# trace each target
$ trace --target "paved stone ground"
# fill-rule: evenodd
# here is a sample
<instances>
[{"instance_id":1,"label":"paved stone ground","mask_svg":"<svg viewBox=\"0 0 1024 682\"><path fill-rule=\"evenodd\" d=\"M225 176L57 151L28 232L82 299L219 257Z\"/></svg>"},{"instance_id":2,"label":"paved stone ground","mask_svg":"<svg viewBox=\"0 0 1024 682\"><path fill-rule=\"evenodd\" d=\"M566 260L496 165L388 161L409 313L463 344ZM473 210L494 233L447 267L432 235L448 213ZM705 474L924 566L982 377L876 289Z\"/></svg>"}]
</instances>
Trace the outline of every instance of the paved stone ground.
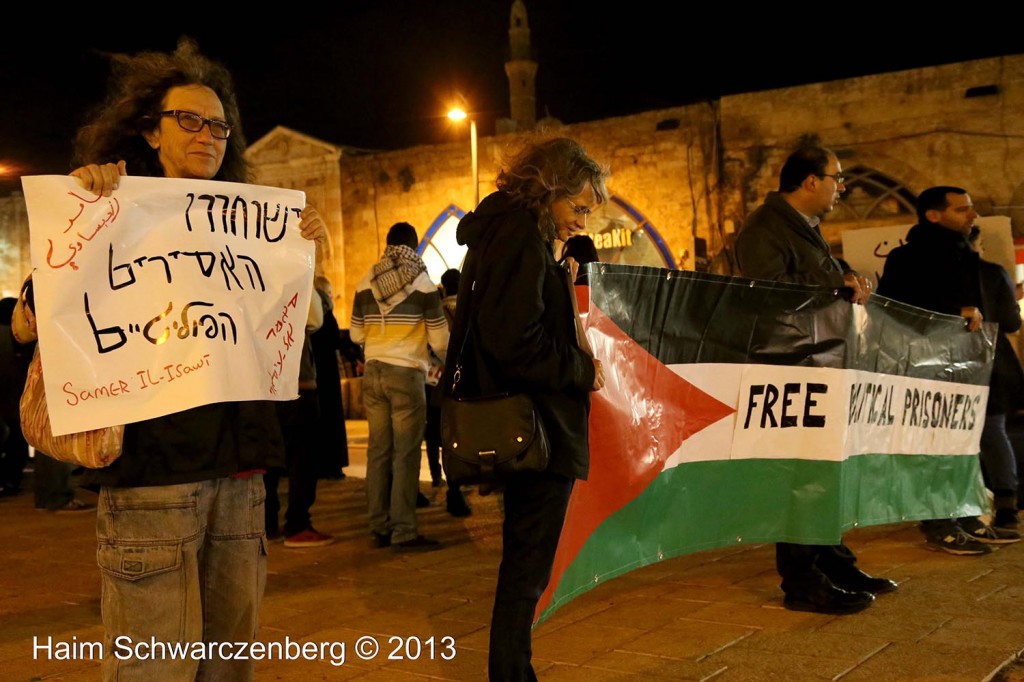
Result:
<instances>
[{"instance_id":1,"label":"paved stone ground","mask_svg":"<svg viewBox=\"0 0 1024 682\"><path fill-rule=\"evenodd\" d=\"M669 559L602 584L562 608L534 632L535 665L541 680L590 682L692 680L740 681L781 680L994 680L1024 682L1024 666L1009 664L1024 648L1024 544L1010 545L986 557L956 557L926 550L913 523L854 530L845 537L867 570L896 579L901 588L859 615L834 617L783 610L771 545L745 545ZM332 666L329 660L262 661L256 667L257 680L484 681L489 615L500 551L500 511L496 497L467 496L475 512L467 519L453 519L443 509L443 490L436 504L420 511L421 531L444 542L442 550L414 556L369 548L363 480L353 475L343 481L322 481L313 523L340 540L329 548L286 550L280 542L270 543L268 584L261 620L260 641L342 642L347 646L344 665ZM98 663L90 660L57 661L33 658L33 638L86 642L101 640L93 514L55 515L33 510L29 493L1 501L3 560L0 564L0 680L97 680ZM357 640L368 635L381 644L379 653L364 661L354 654ZM446 660L445 636L454 638L455 658Z\"/></svg>"}]
</instances>

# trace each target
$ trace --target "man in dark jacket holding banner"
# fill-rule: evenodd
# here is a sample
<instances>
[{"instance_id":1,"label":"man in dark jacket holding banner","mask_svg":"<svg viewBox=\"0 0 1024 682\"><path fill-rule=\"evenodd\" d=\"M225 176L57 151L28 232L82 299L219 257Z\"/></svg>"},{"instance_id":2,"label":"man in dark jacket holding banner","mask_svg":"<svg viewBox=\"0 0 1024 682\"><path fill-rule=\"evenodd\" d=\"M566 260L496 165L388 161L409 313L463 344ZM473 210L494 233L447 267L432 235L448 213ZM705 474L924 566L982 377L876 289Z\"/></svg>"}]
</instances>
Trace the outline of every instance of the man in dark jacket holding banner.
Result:
<instances>
[{"instance_id":1,"label":"man in dark jacket holding banner","mask_svg":"<svg viewBox=\"0 0 1024 682\"><path fill-rule=\"evenodd\" d=\"M923 190L917 200L918 223L908 231L905 244L889 253L879 285L879 294L911 305L940 313L964 317L968 330L976 331L985 319L1000 324L984 429L981 438L981 458L994 494L995 523L991 526L974 517L946 518L921 521L921 529L930 547L956 555L976 555L990 553L988 545L1012 543L1020 540L1017 524L1017 474L1014 453L1005 430L1005 417L1008 410L1017 408L1021 386L1020 365L1009 342L1001 333L1016 331L1021 323L1008 276L998 265L982 261L968 241L977 215L967 190L951 186L937 186Z\"/></svg>"},{"instance_id":2,"label":"man in dark jacket holding banner","mask_svg":"<svg viewBox=\"0 0 1024 682\"><path fill-rule=\"evenodd\" d=\"M845 187L840 162L832 151L816 146L807 146L792 152L782 167L778 192L770 192L762 205L749 216L737 237L736 254L743 275L752 278L846 289L855 304L862 304L871 293L870 281L854 272L845 270L832 256L830 249L819 228L820 218L833 209ZM856 557L846 545L815 545L776 543L776 562L785 595L784 606L789 609L834 614L856 613L871 605L875 594L893 591L898 586L891 580L869 576L855 566Z\"/></svg>"}]
</instances>

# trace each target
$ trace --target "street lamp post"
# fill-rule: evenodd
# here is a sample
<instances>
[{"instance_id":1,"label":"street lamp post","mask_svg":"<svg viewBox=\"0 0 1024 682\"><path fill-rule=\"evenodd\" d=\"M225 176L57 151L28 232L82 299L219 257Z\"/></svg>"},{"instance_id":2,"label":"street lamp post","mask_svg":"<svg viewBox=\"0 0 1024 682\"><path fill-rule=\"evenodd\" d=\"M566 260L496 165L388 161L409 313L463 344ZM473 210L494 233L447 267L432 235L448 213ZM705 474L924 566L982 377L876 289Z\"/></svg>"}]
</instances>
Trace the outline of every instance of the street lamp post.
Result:
<instances>
[{"instance_id":1,"label":"street lamp post","mask_svg":"<svg viewBox=\"0 0 1024 682\"><path fill-rule=\"evenodd\" d=\"M475 120L469 117L467 113L463 110L458 108L454 108L448 112L448 117L452 120L462 120L468 118L470 127L471 156L472 166L472 175L474 195L474 209L479 203L479 179L478 156L477 131Z\"/></svg>"}]
</instances>

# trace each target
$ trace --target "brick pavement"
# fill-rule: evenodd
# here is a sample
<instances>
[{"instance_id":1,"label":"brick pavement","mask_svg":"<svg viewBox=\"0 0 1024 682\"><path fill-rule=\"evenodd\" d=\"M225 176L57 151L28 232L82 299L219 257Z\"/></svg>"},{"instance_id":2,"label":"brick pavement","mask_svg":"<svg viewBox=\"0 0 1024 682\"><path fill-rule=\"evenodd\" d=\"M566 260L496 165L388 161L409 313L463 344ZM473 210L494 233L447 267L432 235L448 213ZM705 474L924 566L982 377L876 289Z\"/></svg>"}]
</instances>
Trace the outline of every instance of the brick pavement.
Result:
<instances>
[{"instance_id":1,"label":"brick pavement","mask_svg":"<svg viewBox=\"0 0 1024 682\"><path fill-rule=\"evenodd\" d=\"M743 545L685 556L648 566L599 586L562 608L535 631L535 667L544 681L781 680L1024 680L1020 667L1006 666L1024 647L1024 543L1005 547L986 557L956 557L926 550L912 523L853 530L845 537L866 570L898 580L901 589L860 614L840 617L785 611L781 605L771 545ZM259 641L345 642L345 665L333 666L328 659L258 662L256 680L473 681L485 679L487 627L500 550L500 512L496 497L467 496L475 512L465 520L448 517L441 503L420 511L421 531L444 542L442 550L413 556L369 548L362 479L352 476L343 481L322 481L313 519L318 528L340 538L332 547L290 551L277 541L269 544L269 576ZM30 493L0 501L4 553L0 568L0 680L97 680L98 663L90 660L57 661L33 658L33 638L85 642L101 640L93 514L55 515L33 510ZM357 639L372 635L382 646L373 660L360 660L353 652ZM455 658L447 661L444 636L455 639ZM360 474L357 460L349 473ZM361 439L357 422L353 441Z\"/></svg>"}]
</instances>

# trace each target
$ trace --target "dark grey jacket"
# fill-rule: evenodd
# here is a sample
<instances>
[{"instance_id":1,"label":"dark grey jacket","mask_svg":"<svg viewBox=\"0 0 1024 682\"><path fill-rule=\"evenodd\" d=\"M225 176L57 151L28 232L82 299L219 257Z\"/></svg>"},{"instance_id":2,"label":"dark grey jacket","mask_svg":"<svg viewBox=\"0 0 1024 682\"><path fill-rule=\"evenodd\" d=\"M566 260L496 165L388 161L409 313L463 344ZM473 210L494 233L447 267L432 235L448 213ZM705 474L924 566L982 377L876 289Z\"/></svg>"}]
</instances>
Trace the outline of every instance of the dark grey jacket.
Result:
<instances>
[{"instance_id":1,"label":"dark grey jacket","mask_svg":"<svg viewBox=\"0 0 1024 682\"><path fill-rule=\"evenodd\" d=\"M745 277L801 284L837 287L843 287L843 267L832 257L830 247L818 229L810 226L801 214L794 209L776 192L769 192L763 204L750 214L737 237L736 253L741 272Z\"/></svg>"},{"instance_id":2,"label":"dark grey jacket","mask_svg":"<svg viewBox=\"0 0 1024 682\"><path fill-rule=\"evenodd\" d=\"M215 479L283 464L283 442L274 403L269 401L243 401L204 405L165 416L126 425L122 456L108 467L86 471L82 484L94 486L133 487L190 483Z\"/></svg>"}]
</instances>

